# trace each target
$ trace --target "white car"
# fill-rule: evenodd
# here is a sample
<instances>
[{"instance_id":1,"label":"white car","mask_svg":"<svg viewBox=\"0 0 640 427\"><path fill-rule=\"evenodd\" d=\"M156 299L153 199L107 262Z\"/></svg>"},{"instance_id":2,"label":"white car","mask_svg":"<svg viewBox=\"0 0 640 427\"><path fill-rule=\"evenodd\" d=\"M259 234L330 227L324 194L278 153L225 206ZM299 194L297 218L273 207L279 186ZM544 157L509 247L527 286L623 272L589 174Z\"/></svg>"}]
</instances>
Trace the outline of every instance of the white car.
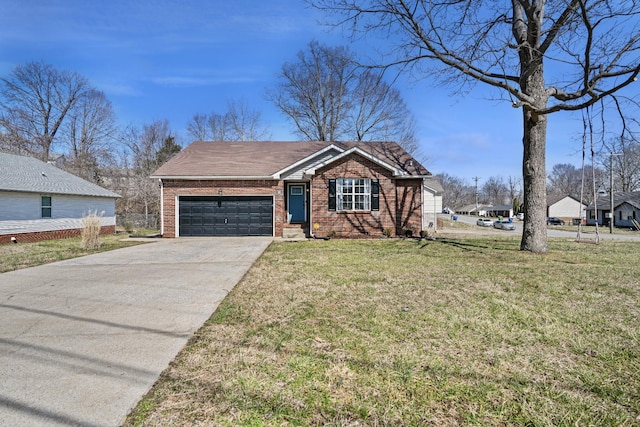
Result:
<instances>
[{"instance_id":1,"label":"white car","mask_svg":"<svg viewBox=\"0 0 640 427\"><path fill-rule=\"evenodd\" d=\"M511 222L507 221L495 221L493 224L494 228L506 230L515 230L516 228L515 224Z\"/></svg>"},{"instance_id":2,"label":"white car","mask_svg":"<svg viewBox=\"0 0 640 427\"><path fill-rule=\"evenodd\" d=\"M477 225L480 226L489 227L493 226L493 222L491 219L487 218L479 218L476 222Z\"/></svg>"}]
</instances>

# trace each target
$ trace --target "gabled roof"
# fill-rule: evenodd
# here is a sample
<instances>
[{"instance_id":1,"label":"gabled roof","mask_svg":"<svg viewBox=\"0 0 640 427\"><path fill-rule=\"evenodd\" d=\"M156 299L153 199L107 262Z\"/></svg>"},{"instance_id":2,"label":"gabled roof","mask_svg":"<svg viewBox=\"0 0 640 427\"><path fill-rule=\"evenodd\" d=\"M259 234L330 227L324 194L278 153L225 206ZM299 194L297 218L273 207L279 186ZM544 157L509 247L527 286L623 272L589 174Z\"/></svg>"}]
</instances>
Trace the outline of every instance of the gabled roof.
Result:
<instances>
[{"instance_id":1,"label":"gabled roof","mask_svg":"<svg viewBox=\"0 0 640 427\"><path fill-rule=\"evenodd\" d=\"M640 209L640 190L635 192L614 192L614 208L618 207L624 203L627 203L639 209ZM598 210L610 210L610 194L602 194L597 197L597 206ZM593 210L595 206L593 202L586 208L592 210Z\"/></svg>"},{"instance_id":2,"label":"gabled roof","mask_svg":"<svg viewBox=\"0 0 640 427\"><path fill-rule=\"evenodd\" d=\"M5 153L0 153L0 191L25 192L45 194L60 194L115 198L119 198L119 195L62 170L54 166L34 158Z\"/></svg>"},{"instance_id":3,"label":"gabled roof","mask_svg":"<svg viewBox=\"0 0 640 427\"><path fill-rule=\"evenodd\" d=\"M432 190L436 193L442 193L444 192L444 188L443 188L441 183L437 178L433 177L429 177L424 179L424 185Z\"/></svg>"},{"instance_id":4,"label":"gabled roof","mask_svg":"<svg viewBox=\"0 0 640 427\"><path fill-rule=\"evenodd\" d=\"M419 177L431 175L422 165L397 144L392 142L312 142L308 141L298 142L206 142L200 141L192 143L153 173L151 178L182 179L278 179L282 173L316 156L334 149L342 155L348 152L362 155L384 165L401 176L414 176Z\"/></svg>"},{"instance_id":5,"label":"gabled roof","mask_svg":"<svg viewBox=\"0 0 640 427\"><path fill-rule=\"evenodd\" d=\"M580 200L575 197L571 195L565 195L567 194L563 195L549 196L547 199L547 207L549 207L553 205L566 198L568 198L580 203Z\"/></svg>"}]
</instances>

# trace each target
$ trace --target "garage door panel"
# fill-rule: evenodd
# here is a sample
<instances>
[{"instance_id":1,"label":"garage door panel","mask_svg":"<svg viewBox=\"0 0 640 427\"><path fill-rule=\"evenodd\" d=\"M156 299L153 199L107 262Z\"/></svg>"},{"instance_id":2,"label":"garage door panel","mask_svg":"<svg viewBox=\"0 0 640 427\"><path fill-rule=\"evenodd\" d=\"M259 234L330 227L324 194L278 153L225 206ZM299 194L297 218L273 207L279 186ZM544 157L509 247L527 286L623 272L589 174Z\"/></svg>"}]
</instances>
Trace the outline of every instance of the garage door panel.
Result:
<instances>
[{"instance_id":1,"label":"garage door panel","mask_svg":"<svg viewBox=\"0 0 640 427\"><path fill-rule=\"evenodd\" d=\"M179 198L179 236L273 236L273 198L269 196L184 196Z\"/></svg>"}]
</instances>

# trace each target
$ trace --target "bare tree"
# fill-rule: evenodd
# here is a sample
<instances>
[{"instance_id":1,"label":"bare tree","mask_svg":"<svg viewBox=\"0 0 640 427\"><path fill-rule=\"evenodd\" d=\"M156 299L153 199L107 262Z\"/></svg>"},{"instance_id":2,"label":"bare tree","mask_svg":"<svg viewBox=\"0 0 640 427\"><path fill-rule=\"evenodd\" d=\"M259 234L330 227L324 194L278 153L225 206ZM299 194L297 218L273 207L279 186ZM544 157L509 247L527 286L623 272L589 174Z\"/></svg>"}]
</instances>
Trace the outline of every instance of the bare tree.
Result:
<instances>
[{"instance_id":1,"label":"bare tree","mask_svg":"<svg viewBox=\"0 0 640 427\"><path fill-rule=\"evenodd\" d=\"M482 188L482 193L484 196L487 203L495 205L500 205L505 204L509 197L509 190L505 184L502 176L492 176L485 181Z\"/></svg>"},{"instance_id":2,"label":"bare tree","mask_svg":"<svg viewBox=\"0 0 640 427\"><path fill-rule=\"evenodd\" d=\"M58 141L57 137L63 126L64 120L90 87L87 79L75 72L56 69L51 65L40 62L30 62L16 67L7 78L0 78L0 106L3 110L0 114L0 128L5 136L4 141L13 145L13 151L21 152L36 156L47 162L52 146Z\"/></svg>"},{"instance_id":3,"label":"bare tree","mask_svg":"<svg viewBox=\"0 0 640 427\"><path fill-rule=\"evenodd\" d=\"M443 207L448 207L455 210L460 208L467 204L472 204L475 200L475 190L473 186L469 185L466 181L461 178L444 173L434 175L440 182L443 188Z\"/></svg>"},{"instance_id":4,"label":"bare tree","mask_svg":"<svg viewBox=\"0 0 640 427\"><path fill-rule=\"evenodd\" d=\"M573 197L579 197L582 183L582 173L581 169L577 168L573 165L568 163L561 163L553 166L548 178L548 194L555 196L564 196L569 195Z\"/></svg>"},{"instance_id":5,"label":"bare tree","mask_svg":"<svg viewBox=\"0 0 640 427\"><path fill-rule=\"evenodd\" d=\"M570 164L563 163L554 165L548 177L548 194L557 197L566 196L568 195L580 200L581 197L583 203L588 204L592 202L594 198L593 189L593 179L595 175L595 189L602 188L604 175L602 170L597 167L594 171L592 165L585 165L583 174L582 169ZM582 184L585 187L581 188Z\"/></svg>"},{"instance_id":6,"label":"bare tree","mask_svg":"<svg viewBox=\"0 0 640 427\"><path fill-rule=\"evenodd\" d=\"M149 225L149 216L159 214L159 192L157 182L148 178L156 169L170 159L175 153L179 152L181 148L176 142L167 120L160 120L143 126L141 130L134 128L128 129L124 138L124 143L128 149L128 157L126 166L133 170L132 178L131 193L127 195L133 202L129 205L138 206L147 219Z\"/></svg>"},{"instance_id":7,"label":"bare tree","mask_svg":"<svg viewBox=\"0 0 640 427\"><path fill-rule=\"evenodd\" d=\"M632 136L612 139L605 144L605 152L601 154L601 167L607 171L610 166L609 154L614 153L619 154L612 157L615 190L627 192L640 190L640 142Z\"/></svg>"},{"instance_id":8,"label":"bare tree","mask_svg":"<svg viewBox=\"0 0 640 427\"><path fill-rule=\"evenodd\" d=\"M210 132L209 128L208 115L199 113L196 113L192 118L187 124L187 132L190 137L197 141L204 141L209 139Z\"/></svg>"},{"instance_id":9,"label":"bare tree","mask_svg":"<svg viewBox=\"0 0 640 427\"><path fill-rule=\"evenodd\" d=\"M270 134L267 128L261 124L261 114L256 110L251 109L248 103L244 98L239 100L232 100L227 103L227 111L226 116L228 124L233 140L240 141L257 141L270 138Z\"/></svg>"},{"instance_id":10,"label":"bare tree","mask_svg":"<svg viewBox=\"0 0 640 427\"><path fill-rule=\"evenodd\" d=\"M383 36L389 47L387 53L396 56L380 65L401 65L420 75L437 75L445 82L482 83L498 89L513 106L522 110L523 128L523 147L524 208L527 213L520 248L532 252L547 252L546 211L546 178L545 163L547 122L551 113L584 109L617 92L632 83L640 72L638 18L640 8L635 1L601 0L567 0L563 1L523 0L500 2L489 0L458 0L450 1L420 0L307 0L314 6L336 15L335 24L349 27L354 37L372 37L376 34Z\"/></svg>"},{"instance_id":11,"label":"bare tree","mask_svg":"<svg viewBox=\"0 0 640 427\"><path fill-rule=\"evenodd\" d=\"M91 88L83 94L68 114L63 131L64 141L68 146L68 150L65 156L64 168L78 176L97 183L101 183L102 168L111 164L114 146L117 142L117 121L112 105L103 92Z\"/></svg>"},{"instance_id":12,"label":"bare tree","mask_svg":"<svg viewBox=\"0 0 640 427\"><path fill-rule=\"evenodd\" d=\"M372 70L364 70L358 75L357 84L353 89L350 95L352 108L349 114L349 122L354 130L350 132L351 138L358 141L375 140L398 142L404 149L411 153L418 152L418 143L415 133L415 122L413 117L401 96L400 92L384 81L383 74Z\"/></svg>"},{"instance_id":13,"label":"bare tree","mask_svg":"<svg viewBox=\"0 0 640 427\"><path fill-rule=\"evenodd\" d=\"M261 115L259 111L251 109L246 100L242 99L238 101L234 100L227 102L227 110L224 114L212 113L208 115L199 113L194 115L187 125L187 131L190 136L196 140L205 141L256 141L271 137L267 126L261 124Z\"/></svg>"},{"instance_id":14,"label":"bare tree","mask_svg":"<svg viewBox=\"0 0 640 427\"><path fill-rule=\"evenodd\" d=\"M305 139L325 141L354 140L358 141L391 140L397 142L410 152L417 151L417 143L414 120L399 92L384 80L384 73L379 70L363 68L358 65L355 54L345 47L329 47L312 40L306 50L298 53L296 62L286 63L282 66L279 83L266 94L277 108L293 121L299 135Z\"/></svg>"},{"instance_id":15,"label":"bare tree","mask_svg":"<svg viewBox=\"0 0 640 427\"><path fill-rule=\"evenodd\" d=\"M341 140L346 133L345 120L351 107L348 97L349 88L356 81L355 64L353 57L346 47L329 47L313 41L309 43L307 51L300 51L297 55L297 62L283 64L280 76L280 82L274 90L268 91L267 96L285 115L292 119L299 134L308 140L331 141Z\"/></svg>"}]
</instances>

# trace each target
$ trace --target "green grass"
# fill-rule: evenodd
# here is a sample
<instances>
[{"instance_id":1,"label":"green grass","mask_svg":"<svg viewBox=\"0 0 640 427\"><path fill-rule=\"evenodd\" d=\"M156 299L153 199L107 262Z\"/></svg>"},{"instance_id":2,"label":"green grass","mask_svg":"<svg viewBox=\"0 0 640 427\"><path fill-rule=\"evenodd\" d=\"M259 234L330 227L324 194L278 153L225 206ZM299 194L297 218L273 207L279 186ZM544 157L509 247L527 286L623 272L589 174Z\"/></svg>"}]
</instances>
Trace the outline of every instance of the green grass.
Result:
<instances>
[{"instance_id":1,"label":"green grass","mask_svg":"<svg viewBox=\"0 0 640 427\"><path fill-rule=\"evenodd\" d=\"M440 238L436 241L399 240L363 241L338 240L272 244L165 372L127 421L127 425L309 426L446 426L461 425L580 426L635 425L640 411L640 292L639 243L607 242L600 245L579 244L566 240L551 240L548 254L538 255L518 251L518 238Z\"/></svg>"},{"instance_id":2,"label":"green grass","mask_svg":"<svg viewBox=\"0 0 640 427\"><path fill-rule=\"evenodd\" d=\"M121 240L127 236L113 234L115 235L105 235L100 237L101 244L99 248L93 249L83 249L81 237L64 239L42 241L38 242L0 245L0 273L30 267L77 257L100 252L108 251L124 247L140 244L139 242L127 241Z\"/></svg>"}]
</instances>

